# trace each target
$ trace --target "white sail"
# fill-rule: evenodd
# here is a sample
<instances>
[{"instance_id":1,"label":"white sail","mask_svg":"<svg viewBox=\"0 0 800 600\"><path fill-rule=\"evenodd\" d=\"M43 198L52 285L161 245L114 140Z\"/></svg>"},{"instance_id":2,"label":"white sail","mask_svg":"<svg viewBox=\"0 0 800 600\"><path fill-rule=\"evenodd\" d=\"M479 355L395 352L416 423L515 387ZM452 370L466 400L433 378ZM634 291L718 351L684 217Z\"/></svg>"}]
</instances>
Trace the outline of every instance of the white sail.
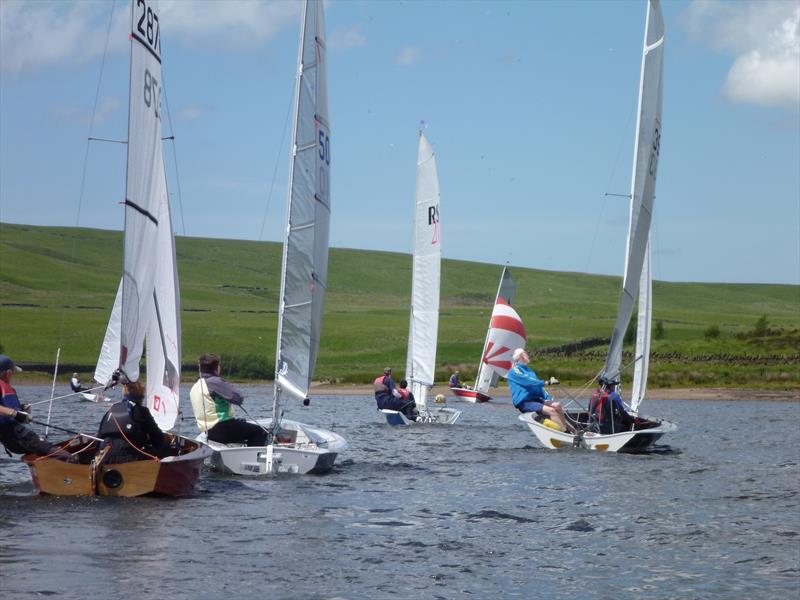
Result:
<instances>
[{"instance_id":1,"label":"white sail","mask_svg":"<svg viewBox=\"0 0 800 600\"><path fill-rule=\"evenodd\" d=\"M160 23L156 11L144 0L130 3L132 12L128 144L125 208L124 263L120 338L120 366L131 381L138 381L140 360L143 350L143 342L152 310L159 242L159 226L170 226L159 222L160 206L168 202L165 173L162 156L161 95Z\"/></svg>"},{"instance_id":2,"label":"white sail","mask_svg":"<svg viewBox=\"0 0 800 600\"><path fill-rule=\"evenodd\" d=\"M412 280L412 292L406 375L418 405L425 407L428 389L434 384L439 312L441 253L440 198L435 156L424 134L420 131L417 166L415 205Z\"/></svg>"},{"instance_id":3,"label":"white sail","mask_svg":"<svg viewBox=\"0 0 800 600\"><path fill-rule=\"evenodd\" d=\"M305 3L301 30L296 87L291 169L283 257L276 360L276 380L273 414L278 417L281 393L286 392L299 399L307 397L318 351L327 281L328 247L330 212L330 136L328 110L324 10L322 0L312 0Z\"/></svg>"},{"instance_id":4,"label":"white sail","mask_svg":"<svg viewBox=\"0 0 800 600\"><path fill-rule=\"evenodd\" d=\"M159 215L159 235L158 239L155 290L146 340L147 356L147 374L146 403L160 428L166 430L173 427L178 416L181 355L180 309L176 257L169 205L166 201L161 204Z\"/></svg>"},{"instance_id":5,"label":"white sail","mask_svg":"<svg viewBox=\"0 0 800 600\"><path fill-rule=\"evenodd\" d=\"M526 334L524 325L518 313L502 298L498 298L493 311L485 349L481 361L487 367L500 376L506 376L512 365L512 355L514 350L520 347L524 348L526 343Z\"/></svg>"},{"instance_id":6,"label":"white sail","mask_svg":"<svg viewBox=\"0 0 800 600\"><path fill-rule=\"evenodd\" d=\"M645 398L649 368L649 357L651 341L652 321L652 290L651 267L650 246L648 242L645 254L640 282L637 315L637 328L634 372L631 397L631 410L636 413L640 404Z\"/></svg>"},{"instance_id":7,"label":"white sail","mask_svg":"<svg viewBox=\"0 0 800 600\"><path fill-rule=\"evenodd\" d=\"M475 384L475 389L485 394L488 392L490 387L496 387L500 376L495 369L489 368L483 359L486 353L489 342L489 333L491 329L491 317L490 323L482 352ZM516 286L507 267L504 266L495 300L495 306L501 298L509 306L513 304Z\"/></svg>"},{"instance_id":8,"label":"white sail","mask_svg":"<svg viewBox=\"0 0 800 600\"><path fill-rule=\"evenodd\" d=\"M655 194L655 187L662 126L661 120L664 35L664 27L659 0L649 0L641 71L639 102L631 193L631 204L626 261L622 292L615 326L612 335L602 376L607 379L619 381L624 336L632 314L634 303L639 292L640 279L648 241Z\"/></svg>"},{"instance_id":9,"label":"white sail","mask_svg":"<svg viewBox=\"0 0 800 600\"><path fill-rule=\"evenodd\" d=\"M104 385L109 384L113 373L119 366L120 342L121 311L122 299L122 280L120 280L104 338L94 374L94 380Z\"/></svg>"}]
</instances>

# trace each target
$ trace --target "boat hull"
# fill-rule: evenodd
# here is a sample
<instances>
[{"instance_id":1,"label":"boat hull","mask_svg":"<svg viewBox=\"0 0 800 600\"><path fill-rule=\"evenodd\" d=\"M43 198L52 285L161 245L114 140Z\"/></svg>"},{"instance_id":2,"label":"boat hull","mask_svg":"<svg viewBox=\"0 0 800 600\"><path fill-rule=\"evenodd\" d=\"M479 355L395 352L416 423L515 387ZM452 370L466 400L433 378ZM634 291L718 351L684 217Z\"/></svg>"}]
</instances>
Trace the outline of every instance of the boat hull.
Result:
<instances>
[{"instance_id":1,"label":"boat hull","mask_svg":"<svg viewBox=\"0 0 800 600\"><path fill-rule=\"evenodd\" d=\"M207 442L213 453L210 459L211 468L226 474L258 476L284 474L323 474L331 471L339 453L347 448L347 443L343 437L331 431L290 420L283 419L276 443L269 446L260 446L226 445L211 441ZM257 424L267 429L271 427L272 419L256 420ZM205 442L206 435L202 434L196 439Z\"/></svg>"},{"instance_id":2,"label":"boat hull","mask_svg":"<svg viewBox=\"0 0 800 600\"><path fill-rule=\"evenodd\" d=\"M665 434L678 429L675 425L667 421L651 421L656 425L651 427L605 435L591 432L585 432L581 435L575 435L548 427L539 421L537 413L524 413L518 416L533 432L540 444L549 449L578 448L601 452L638 452L645 451Z\"/></svg>"},{"instance_id":3,"label":"boat hull","mask_svg":"<svg viewBox=\"0 0 800 600\"><path fill-rule=\"evenodd\" d=\"M488 395L476 390L465 388L450 388L450 391L458 398L462 400L475 403L486 402L491 400L491 396Z\"/></svg>"},{"instance_id":4,"label":"boat hull","mask_svg":"<svg viewBox=\"0 0 800 600\"><path fill-rule=\"evenodd\" d=\"M403 426L427 424L444 425L451 425L455 423L461 415L462 411L455 409L443 407L425 407L419 409L420 418L415 421L409 419L402 413L398 411L387 409L381 409L380 411L384 416L388 424L394 426Z\"/></svg>"},{"instance_id":5,"label":"boat hull","mask_svg":"<svg viewBox=\"0 0 800 600\"><path fill-rule=\"evenodd\" d=\"M90 439L79 437L57 445L79 456L81 461L75 464L33 454L24 455L22 459L29 467L37 494L64 496L113 496L130 497L147 495L180 496L190 495L194 490L204 462L211 454L211 450L193 440L166 433L170 437L170 441L180 445L181 454L154 460L146 457L141 460L122 463L109 463L92 460L97 451L98 443Z\"/></svg>"}]
</instances>

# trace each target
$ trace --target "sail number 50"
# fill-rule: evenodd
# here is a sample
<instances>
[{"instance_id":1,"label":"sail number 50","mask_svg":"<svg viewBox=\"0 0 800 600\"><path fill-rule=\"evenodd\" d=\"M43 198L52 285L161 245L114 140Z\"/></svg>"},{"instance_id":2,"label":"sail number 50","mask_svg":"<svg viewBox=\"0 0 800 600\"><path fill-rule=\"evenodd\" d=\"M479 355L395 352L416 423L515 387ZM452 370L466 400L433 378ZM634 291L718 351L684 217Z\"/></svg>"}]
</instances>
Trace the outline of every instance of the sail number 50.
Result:
<instances>
[{"instance_id":1,"label":"sail number 50","mask_svg":"<svg viewBox=\"0 0 800 600\"><path fill-rule=\"evenodd\" d=\"M327 165L330 165L330 158L329 137L321 128L319 131L319 159Z\"/></svg>"}]
</instances>

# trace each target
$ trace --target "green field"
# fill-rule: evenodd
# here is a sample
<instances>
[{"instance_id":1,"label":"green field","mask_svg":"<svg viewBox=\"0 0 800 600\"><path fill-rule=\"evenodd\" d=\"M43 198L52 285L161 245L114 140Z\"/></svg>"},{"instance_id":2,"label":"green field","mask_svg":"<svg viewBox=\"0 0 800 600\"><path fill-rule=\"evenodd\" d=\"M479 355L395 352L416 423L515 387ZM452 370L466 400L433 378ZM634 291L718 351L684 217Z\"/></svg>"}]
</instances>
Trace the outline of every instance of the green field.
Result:
<instances>
[{"instance_id":1,"label":"green field","mask_svg":"<svg viewBox=\"0 0 800 600\"><path fill-rule=\"evenodd\" d=\"M21 364L52 364L60 345L62 363L86 370L95 362L121 272L121 232L0 224L0 346ZM800 287L787 285L719 284L654 282L654 324L660 324L664 336L654 340L650 382L655 386L764 386L778 388L800 388ZM278 243L191 238L176 238L181 291L184 365L192 365L198 353L212 351L222 355L228 375L244 379L271 378L274 362L281 248ZM362 383L371 381L385 365L393 365L399 375L405 364L410 288L411 256L403 254L343 249L330 250L329 283L322 339L315 379L336 382ZM573 352L564 346L595 338L607 339L612 331L621 280L615 277L511 268L517 285L515 306L526 324L529 348L535 350L534 367L543 375L555 374L565 383L579 385L592 378L602 366L606 349L602 341ZM463 380L474 376L501 270L497 265L447 260L443 261L437 380L445 380L453 369L460 368ZM716 326L719 336L709 333Z\"/></svg>"}]
</instances>

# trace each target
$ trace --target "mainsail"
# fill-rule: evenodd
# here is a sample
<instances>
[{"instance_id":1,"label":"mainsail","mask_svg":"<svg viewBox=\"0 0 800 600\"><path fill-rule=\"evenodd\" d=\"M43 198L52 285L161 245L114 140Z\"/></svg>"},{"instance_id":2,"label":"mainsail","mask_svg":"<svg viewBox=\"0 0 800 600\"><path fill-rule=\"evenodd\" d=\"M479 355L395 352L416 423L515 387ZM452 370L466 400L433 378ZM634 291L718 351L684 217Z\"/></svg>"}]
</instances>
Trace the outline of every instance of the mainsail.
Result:
<instances>
[{"instance_id":1,"label":"mainsail","mask_svg":"<svg viewBox=\"0 0 800 600\"><path fill-rule=\"evenodd\" d=\"M483 360L486 355L491 329L491 318L490 324L481 356L476 379L475 389L480 392L487 393L490 387L496 387L500 376L497 371L487 365ZM513 304L516 286L507 267L504 267L495 300L495 306L501 300L510 306Z\"/></svg>"},{"instance_id":2,"label":"mainsail","mask_svg":"<svg viewBox=\"0 0 800 600\"><path fill-rule=\"evenodd\" d=\"M291 169L283 257L276 360L276 381L273 406L274 426L278 424L281 393L286 392L300 400L307 397L318 352L327 279L330 208L330 136L328 110L325 33L323 1L305 2L301 31L296 86Z\"/></svg>"},{"instance_id":3,"label":"mainsail","mask_svg":"<svg viewBox=\"0 0 800 600\"><path fill-rule=\"evenodd\" d=\"M621 367L623 339L632 314L634 303L639 292L640 282L648 243L655 192L655 186L661 134L663 56L664 42L664 26L659 0L649 0L641 72L639 103L631 192L630 214L626 261L622 292L616 321L608 351L605 365L601 377L619 382Z\"/></svg>"},{"instance_id":4,"label":"mainsail","mask_svg":"<svg viewBox=\"0 0 800 600\"><path fill-rule=\"evenodd\" d=\"M526 346L526 334L524 325L518 313L502 298L498 298L493 311L484 351L481 362L498 375L505 377L512 366L512 355L514 350Z\"/></svg>"},{"instance_id":5,"label":"mainsail","mask_svg":"<svg viewBox=\"0 0 800 600\"><path fill-rule=\"evenodd\" d=\"M160 427L167 430L174 425L178 411L178 389L180 378L180 320L178 279L165 172L162 154L160 24L157 12L143 0L132 4L129 116L125 211L124 254L124 270L96 368L95 379L103 384L108 382L114 369L119 367L131 382L139 379L139 364L147 338L147 404Z\"/></svg>"},{"instance_id":6,"label":"mainsail","mask_svg":"<svg viewBox=\"0 0 800 600\"><path fill-rule=\"evenodd\" d=\"M406 370L406 375L418 405L425 406L429 387L434 383L439 310L441 253L440 202L439 186L434 152L424 135L420 130L417 166L415 205L411 308Z\"/></svg>"}]
</instances>

